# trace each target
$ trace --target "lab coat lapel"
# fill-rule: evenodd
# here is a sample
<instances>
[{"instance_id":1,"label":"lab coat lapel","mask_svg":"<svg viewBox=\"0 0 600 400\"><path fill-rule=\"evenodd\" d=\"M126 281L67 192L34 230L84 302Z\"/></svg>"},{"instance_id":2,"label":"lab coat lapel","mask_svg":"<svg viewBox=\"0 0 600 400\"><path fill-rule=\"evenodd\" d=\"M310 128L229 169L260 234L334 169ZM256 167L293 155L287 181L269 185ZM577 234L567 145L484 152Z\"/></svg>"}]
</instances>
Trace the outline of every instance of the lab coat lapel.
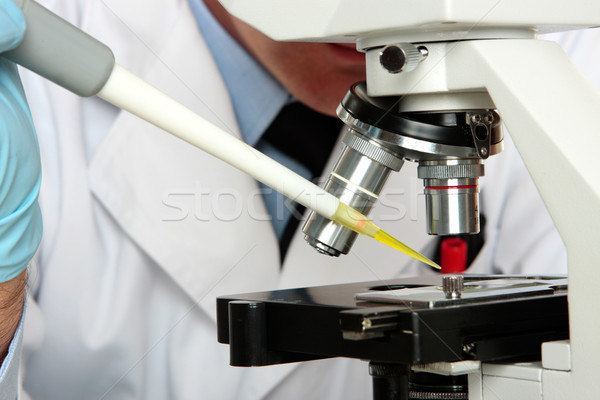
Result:
<instances>
[{"instance_id":1,"label":"lab coat lapel","mask_svg":"<svg viewBox=\"0 0 600 400\"><path fill-rule=\"evenodd\" d=\"M211 316L215 317L214 296L219 295L272 289L276 287L280 269L277 243L259 191L254 180L215 159L122 111L92 162L90 169L92 189L99 200L137 244L159 264L169 276ZM238 135L234 114L222 79L187 7L187 2L179 0L177 13L171 3L152 0L156 4L144 7L144 2L104 0L106 7L96 4L97 11L87 13L88 31L103 36L103 40L113 49L119 62L228 131ZM262 399L299 365L288 364L274 367L246 369L239 399ZM228 203L233 198L243 205L241 213ZM137 22L140 8L145 10L145 23ZM169 31L168 37L162 43L156 38ZM163 21L162 25L149 25L147 21ZM180 43L189 43L195 48L187 48ZM106 30L111 25L118 26L113 30ZM171 27L165 27L166 21L171 21ZM145 45L137 37L143 37Z\"/></svg>"},{"instance_id":2,"label":"lab coat lapel","mask_svg":"<svg viewBox=\"0 0 600 400\"><path fill-rule=\"evenodd\" d=\"M269 289L275 286L279 268L276 241L255 182L237 170L125 112L121 112L91 163L90 170L92 190L97 198L138 245L190 296L211 316L215 317L214 297L218 295ZM185 1L179 1L176 8L171 2L155 2L151 7L140 1L107 1L99 2L88 26L91 33L97 33L114 50L117 60L156 86L223 128L237 135L237 126L224 85ZM144 10L142 23L139 10ZM115 26L115 30L107 30L107 26Z\"/></svg>"}]
</instances>

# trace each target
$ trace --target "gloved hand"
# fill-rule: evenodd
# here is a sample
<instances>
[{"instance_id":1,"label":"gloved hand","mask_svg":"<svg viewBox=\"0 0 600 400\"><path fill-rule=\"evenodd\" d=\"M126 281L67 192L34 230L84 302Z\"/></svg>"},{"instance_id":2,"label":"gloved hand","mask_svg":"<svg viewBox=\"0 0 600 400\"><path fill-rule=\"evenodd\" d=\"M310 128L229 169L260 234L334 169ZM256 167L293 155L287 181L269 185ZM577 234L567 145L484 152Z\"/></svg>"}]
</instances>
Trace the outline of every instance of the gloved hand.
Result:
<instances>
[{"instance_id":1,"label":"gloved hand","mask_svg":"<svg viewBox=\"0 0 600 400\"><path fill-rule=\"evenodd\" d=\"M19 275L27 266L36 251L41 239L42 229L42 219L37 199L41 181L41 168L38 145L32 120L15 64L0 57L0 282L5 282ZM9 50L17 46L22 39L25 29L25 22L20 9L12 0L0 0L0 53Z\"/></svg>"}]
</instances>

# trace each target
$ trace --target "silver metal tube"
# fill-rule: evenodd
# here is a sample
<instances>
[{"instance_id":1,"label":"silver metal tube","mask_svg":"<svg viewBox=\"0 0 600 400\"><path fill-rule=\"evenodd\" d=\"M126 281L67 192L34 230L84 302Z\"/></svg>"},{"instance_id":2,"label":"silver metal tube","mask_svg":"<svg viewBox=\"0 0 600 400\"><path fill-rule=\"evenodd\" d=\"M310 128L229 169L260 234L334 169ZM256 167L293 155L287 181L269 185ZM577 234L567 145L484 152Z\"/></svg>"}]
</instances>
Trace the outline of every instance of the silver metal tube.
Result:
<instances>
[{"instance_id":1,"label":"silver metal tube","mask_svg":"<svg viewBox=\"0 0 600 400\"><path fill-rule=\"evenodd\" d=\"M399 170L402 164L402 160L365 137L354 131L350 130L344 139L345 146L341 153L335 166L329 176L324 188L344 202L365 215L369 214L392 170ZM311 213L303 228L306 240L318 251L324 254L335 256L348 253L356 238L356 233L315 213Z\"/></svg>"},{"instance_id":2,"label":"silver metal tube","mask_svg":"<svg viewBox=\"0 0 600 400\"><path fill-rule=\"evenodd\" d=\"M479 197L478 178L484 175L484 167L481 159L458 159L450 160L421 161L419 165L418 176L424 179L427 216L427 225L428 233L434 235L446 235L467 233L474 234L479 232Z\"/></svg>"}]
</instances>

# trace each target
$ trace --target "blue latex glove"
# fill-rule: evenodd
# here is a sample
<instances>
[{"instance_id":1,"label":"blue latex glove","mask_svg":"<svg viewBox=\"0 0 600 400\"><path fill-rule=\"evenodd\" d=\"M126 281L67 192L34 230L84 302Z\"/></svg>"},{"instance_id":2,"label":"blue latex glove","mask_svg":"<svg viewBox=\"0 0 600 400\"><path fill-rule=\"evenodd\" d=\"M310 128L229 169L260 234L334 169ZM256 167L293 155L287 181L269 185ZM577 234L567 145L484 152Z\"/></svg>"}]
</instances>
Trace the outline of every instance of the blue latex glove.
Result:
<instances>
[{"instance_id":1,"label":"blue latex glove","mask_svg":"<svg viewBox=\"0 0 600 400\"><path fill-rule=\"evenodd\" d=\"M41 168L38 145L32 120L15 64L0 57L0 282L5 282L17 276L25 269L37 250L42 235L42 221L39 206L37 202L41 179ZM9 50L17 46L22 39L25 28L25 22L20 9L10 0L0 0L0 52Z\"/></svg>"}]
</instances>

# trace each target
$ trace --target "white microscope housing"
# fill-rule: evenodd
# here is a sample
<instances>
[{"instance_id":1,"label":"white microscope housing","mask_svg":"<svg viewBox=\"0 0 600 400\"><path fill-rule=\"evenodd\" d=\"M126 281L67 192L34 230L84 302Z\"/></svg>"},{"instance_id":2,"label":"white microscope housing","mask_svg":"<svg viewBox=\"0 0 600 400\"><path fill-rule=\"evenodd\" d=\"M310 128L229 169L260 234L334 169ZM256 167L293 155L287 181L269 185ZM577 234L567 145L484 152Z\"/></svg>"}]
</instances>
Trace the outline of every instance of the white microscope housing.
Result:
<instances>
[{"instance_id":1,"label":"white microscope housing","mask_svg":"<svg viewBox=\"0 0 600 400\"><path fill-rule=\"evenodd\" d=\"M600 247L595 239L600 222L600 165L597 154L600 144L600 125L596 120L600 107L600 93L583 76L556 43L536 39L538 34L596 27L600 26L600 2L585 0L562 1L502 0L390 0L373 1L333 0L244 1L221 0L228 11L276 40L291 41L355 42L358 50L366 53L368 97L403 96L399 112L429 112L455 110L496 110L507 127L567 247L569 288L569 341L543 343L538 390L519 398L542 399L595 398L600 392L599 366L600 352L600 314L590 310L597 298L595 289L600 281ZM518 368L511 378L508 364L504 375L507 387L520 378ZM472 400L485 398L485 389L469 393Z\"/></svg>"}]
</instances>

